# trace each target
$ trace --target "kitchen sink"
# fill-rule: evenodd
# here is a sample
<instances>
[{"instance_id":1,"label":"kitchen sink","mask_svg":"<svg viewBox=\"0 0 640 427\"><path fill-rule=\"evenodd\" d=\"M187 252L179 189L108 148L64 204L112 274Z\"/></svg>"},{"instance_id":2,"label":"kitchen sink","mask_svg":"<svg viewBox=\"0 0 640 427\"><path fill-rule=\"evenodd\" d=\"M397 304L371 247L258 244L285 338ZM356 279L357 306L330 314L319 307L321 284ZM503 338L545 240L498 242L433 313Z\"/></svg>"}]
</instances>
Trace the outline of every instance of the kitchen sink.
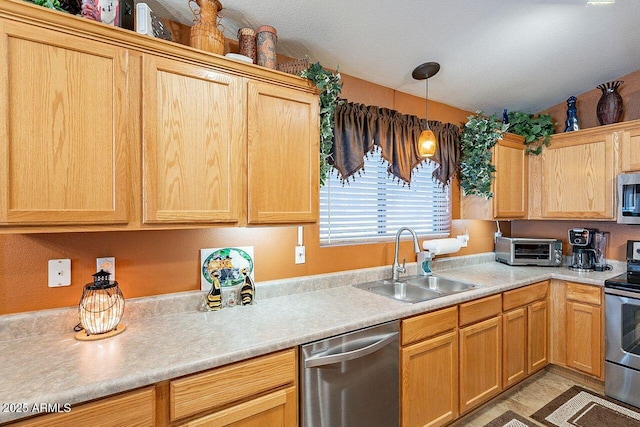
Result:
<instances>
[{"instance_id":1,"label":"kitchen sink","mask_svg":"<svg viewBox=\"0 0 640 427\"><path fill-rule=\"evenodd\" d=\"M429 300L457 293L475 289L476 285L431 275L432 276L414 276L406 277L396 281L388 279L358 284L354 285L355 287L402 302L415 303Z\"/></svg>"},{"instance_id":2,"label":"kitchen sink","mask_svg":"<svg viewBox=\"0 0 640 427\"><path fill-rule=\"evenodd\" d=\"M456 293L476 288L476 286L472 284L455 280L440 277L431 275L432 276L416 276L403 280L407 283L414 285L425 287L431 290L445 294Z\"/></svg>"}]
</instances>

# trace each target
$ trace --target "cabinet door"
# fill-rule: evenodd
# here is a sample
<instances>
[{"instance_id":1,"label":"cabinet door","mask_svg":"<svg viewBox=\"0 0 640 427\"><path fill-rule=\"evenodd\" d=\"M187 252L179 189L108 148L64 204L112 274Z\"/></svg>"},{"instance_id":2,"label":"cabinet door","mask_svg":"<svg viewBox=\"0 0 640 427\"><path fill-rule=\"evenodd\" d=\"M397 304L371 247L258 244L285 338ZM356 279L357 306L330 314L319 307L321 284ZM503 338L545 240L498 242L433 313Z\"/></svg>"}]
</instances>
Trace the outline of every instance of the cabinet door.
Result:
<instances>
[{"instance_id":1,"label":"cabinet door","mask_svg":"<svg viewBox=\"0 0 640 427\"><path fill-rule=\"evenodd\" d=\"M526 218L528 213L527 209L528 199L528 160L523 142L524 138L518 135L507 133L502 140L498 141L492 150L492 161L496 169L495 176L492 187L494 197L488 200L482 197L474 196L461 196L461 219L471 219L486 220L520 218Z\"/></svg>"},{"instance_id":2,"label":"cabinet door","mask_svg":"<svg viewBox=\"0 0 640 427\"><path fill-rule=\"evenodd\" d=\"M461 329L460 330L460 413L464 413L484 402L499 393L501 389L502 353L502 324L501 315Z\"/></svg>"},{"instance_id":3,"label":"cabinet door","mask_svg":"<svg viewBox=\"0 0 640 427\"><path fill-rule=\"evenodd\" d=\"M616 155L612 133L594 132L579 133L575 135L563 135L552 139L551 145L542 151L541 158L542 179L541 204L543 218L570 218L615 219L614 201L616 191L615 182L617 172L615 163Z\"/></svg>"},{"instance_id":4,"label":"cabinet door","mask_svg":"<svg viewBox=\"0 0 640 427\"><path fill-rule=\"evenodd\" d=\"M128 164L127 135L127 101L128 55L125 49L64 33L15 22L0 20L0 81L0 223L37 225L58 224L115 224L128 222Z\"/></svg>"},{"instance_id":5,"label":"cabinet door","mask_svg":"<svg viewBox=\"0 0 640 427\"><path fill-rule=\"evenodd\" d=\"M249 81L248 88L248 222L252 224L316 222L318 217L319 159L319 105L317 96L291 89L258 82Z\"/></svg>"},{"instance_id":6,"label":"cabinet door","mask_svg":"<svg viewBox=\"0 0 640 427\"><path fill-rule=\"evenodd\" d=\"M527 316L526 307L520 307L503 314L503 384L503 388L509 387L525 378L527 374Z\"/></svg>"},{"instance_id":7,"label":"cabinet door","mask_svg":"<svg viewBox=\"0 0 640 427\"><path fill-rule=\"evenodd\" d=\"M494 218L526 218L527 214L528 188L528 162L525 147L520 138L514 135L507 134L504 139L498 142L494 149L493 157L496 170L494 185L493 212Z\"/></svg>"},{"instance_id":8,"label":"cabinet door","mask_svg":"<svg viewBox=\"0 0 640 427\"><path fill-rule=\"evenodd\" d=\"M547 366L549 357L549 328L548 324L549 312L547 301L539 301L528 306L527 309L527 376Z\"/></svg>"},{"instance_id":9,"label":"cabinet door","mask_svg":"<svg viewBox=\"0 0 640 427\"><path fill-rule=\"evenodd\" d=\"M80 426L105 427L138 426L156 426L156 394L154 386L146 388L125 393L118 395L97 400L86 404L74 405L69 412L52 413L17 422L10 425L24 427L57 427Z\"/></svg>"},{"instance_id":10,"label":"cabinet door","mask_svg":"<svg viewBox=\"0 0 640 427\"><path fill-rule=\"evenodd\" d=\"M640 171L640 127L633 129L618 132L617 137L619 138L621 153L621 172L633 172Z\"/></svg>"},{"instance_id":11,"label":"cabinet door","mask_svg":"<svg viewBox=\"0 0 640 427\"><path fill-rule=\"evenodd\" d=\"M270 393L262 397L256 398L210 415L205 416L183 424L186 427L262 427L266 426L281 427L295 427L298 425L297 418L297 395L295 386L289 388Z\"/></svg>"},{"instance_id":12,"label":"cabinet door","mask_svg":"<svg viewBox=\"0 0 640 427\"><path fill-rule=\"evenodd\" d=\"M445 334L402 349L401 354L401 376L402 380L401 418L403 427L424 426L441 426L456 418L458 414L458 335L456 330Z\"/></svg>"},{"instance_id":13,"label":"cabinet door","mask_svg":"<svg viewBox=\"0 0 640 427\"><path fill-rule=\"evenodd\" d=\"M203 67L146 54L143 59L144 76L143 81L143 217L144 223L200 223L237 222L242 198L244 162L244 96L241 78L228 75Z\"/></svg>"},{"instance_id":14,"label":"cabinet door","mask_svg":"<svg viewBox=\"0 0 640 427\"><path fill-rule=\"evenodd\" d=\"M567 366L595 376L600 377L601 373L602 354L601 345L601 308L597 306L571 301L567 301Z\"/></svg>"}]
</instances>

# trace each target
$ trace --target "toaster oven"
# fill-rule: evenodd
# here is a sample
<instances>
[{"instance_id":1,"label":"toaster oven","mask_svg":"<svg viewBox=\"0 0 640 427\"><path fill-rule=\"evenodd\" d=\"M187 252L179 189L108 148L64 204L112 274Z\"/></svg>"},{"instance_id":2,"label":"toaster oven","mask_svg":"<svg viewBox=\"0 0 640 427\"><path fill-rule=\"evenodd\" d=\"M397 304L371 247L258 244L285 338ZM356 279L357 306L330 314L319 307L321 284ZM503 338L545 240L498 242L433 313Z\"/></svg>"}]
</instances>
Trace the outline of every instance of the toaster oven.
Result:
<instances>
[{"instance_id":1,"label":"toaster oven","mask_svg":"<svg viewBox=\"0 0 640 427\"><path fill-rule=\"evenodd\" d=\"M495 244L495 257L496 261L515 266L543 266L558 267L562 265L562 241L555 239L527 238L520 238L498 237Z\"/></svg>"}]
</instances>

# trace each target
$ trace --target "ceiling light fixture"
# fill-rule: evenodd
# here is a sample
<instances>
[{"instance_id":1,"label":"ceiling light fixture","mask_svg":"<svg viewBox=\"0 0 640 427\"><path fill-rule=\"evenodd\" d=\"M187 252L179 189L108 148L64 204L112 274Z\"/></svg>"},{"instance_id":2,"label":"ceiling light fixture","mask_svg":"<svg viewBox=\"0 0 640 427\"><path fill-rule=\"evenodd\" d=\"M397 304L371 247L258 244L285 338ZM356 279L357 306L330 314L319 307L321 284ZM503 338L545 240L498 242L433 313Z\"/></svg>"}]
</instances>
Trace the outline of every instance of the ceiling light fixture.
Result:
<instances>
[{"instance_id":1,"label":"ceiling light fixture","mask_svg":"<svg viewBox=\"0 0 640 427\"><path fill-rule=\"evenodd\" d=\"M420 156L424 158L431 157L435 154L436 146L436 138L434 133L430 129L428 123L428 79L437 73L441 66L436 62L428 62L418 66L413 70L412 77L417 80L425 80L426 91L425 98L425 103L426 107L425 112L425 128L421 133L417 145L417 149Z\"/></svg>"},{"instance_id":2,"label":"ceiling light fixture","mask_svg":"<svg viewBox=\"0 0 640 427\"><path fill-rule=\"evenodd\" d=\"M586 3L587 6L596 5L607 5L614 4L615 2L615 0L588 0Z\"/></svg>"}]
</instances>

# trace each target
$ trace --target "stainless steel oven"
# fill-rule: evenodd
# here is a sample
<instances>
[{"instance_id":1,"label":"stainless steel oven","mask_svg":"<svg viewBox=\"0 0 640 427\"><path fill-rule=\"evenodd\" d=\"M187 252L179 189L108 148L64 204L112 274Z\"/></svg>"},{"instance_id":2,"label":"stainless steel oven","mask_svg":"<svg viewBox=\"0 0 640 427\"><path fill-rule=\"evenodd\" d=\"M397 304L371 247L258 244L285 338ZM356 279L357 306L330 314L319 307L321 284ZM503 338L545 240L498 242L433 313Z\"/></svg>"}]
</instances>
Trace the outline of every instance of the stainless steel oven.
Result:
<instances>
[{"instance_id":1,"label":"stainless steel oven","mask_svg":"<svg viewBox=\"0 0 640 427\"><path fill-rule=\"evenodd\" d=\"M627 273L605 281L606 344L605 367L605 393L609 396L640 408L640 346L640 283L629 283Z\"/></svg>"}]
</instances>

